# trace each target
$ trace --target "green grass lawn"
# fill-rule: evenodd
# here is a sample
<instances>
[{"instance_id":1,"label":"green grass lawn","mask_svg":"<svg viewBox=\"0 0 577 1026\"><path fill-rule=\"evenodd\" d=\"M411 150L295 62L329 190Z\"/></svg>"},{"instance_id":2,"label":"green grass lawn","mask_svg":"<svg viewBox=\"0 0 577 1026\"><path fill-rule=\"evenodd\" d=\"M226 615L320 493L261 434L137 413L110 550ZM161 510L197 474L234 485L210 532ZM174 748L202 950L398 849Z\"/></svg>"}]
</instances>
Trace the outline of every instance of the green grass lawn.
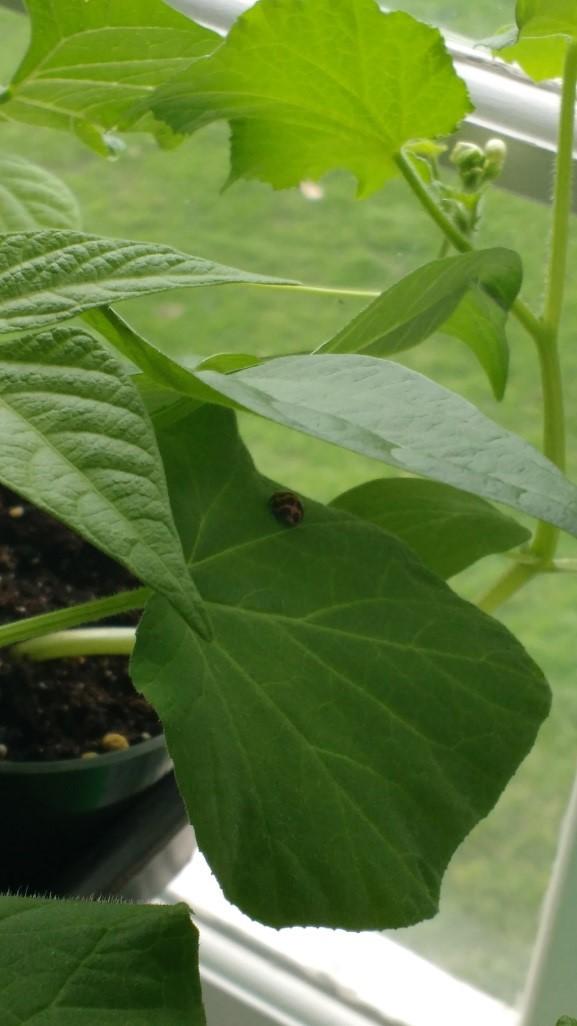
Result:
<instances>
[{"instance_id":1,"label":"green grass lawn","mask_svg":"<svg viewBox=\"0 0 577 1026\"><path fill-rule=\"evenodd\" d=\"M363 204L354 201L354 183L343 173L328 178L323 200L310 202L297 190L277 194L263 184L241 183L221 193L227 170L227 132L220 126L202 132L173 153L160 152L146 139L134 136L122 158L114 163L101 160L70 137L19 126L2 127L2 152L22 154L43 163L66 180L80 198L88 232L167 242L190 253L256 271L297 278L308 283L381 288L433 256L438 250L437 234L397 181ZM521 986L554 848L557 828L574 769L577 729L577 675L573 645L577 580L569 576L545 579L512 600L502 617L547 672L555 693L554 710L532 753L489 819L477 828L455 856L444 887L441 915L435 921L402 933L403 941L474 983L511 1001ZM358 301L233 286L169 294L124 305L123 312L168 352L207 354L231 350L273 355L313 349L360 309ZM512 328L512 377L504 405L496 404L473 357L463 345L438 336L408 355L406 363L465 395L488 414L538 445L541 430L539 381L533 344ZM325 501L353 484L388 473L384 466L249 416L242 417L243 432L262 471L300 491ZM540 266L548 227L548 209L495 189L488 200L481 242L506 244L522 252L525 265L525 296L537 305L542 291ZM513 3L461 4L437 6L457 30L482 35L511 20ZM572 397L577 369L577 293L568 302L563 359L567 378L569 431L572 440L571 473L577 472L577 406ZM15 58L25 44L26 22L0 11L0 59ZM477 568L457 585L472 597L502 564L495 559ZM405 8L430 17L430 0L410 0ZM572 243L570 267L577 266L577 238ZM573 541L564 542L565 552L576 555ZM5 63L0 77L13 70Z\"/></svg>"}]
</instances>

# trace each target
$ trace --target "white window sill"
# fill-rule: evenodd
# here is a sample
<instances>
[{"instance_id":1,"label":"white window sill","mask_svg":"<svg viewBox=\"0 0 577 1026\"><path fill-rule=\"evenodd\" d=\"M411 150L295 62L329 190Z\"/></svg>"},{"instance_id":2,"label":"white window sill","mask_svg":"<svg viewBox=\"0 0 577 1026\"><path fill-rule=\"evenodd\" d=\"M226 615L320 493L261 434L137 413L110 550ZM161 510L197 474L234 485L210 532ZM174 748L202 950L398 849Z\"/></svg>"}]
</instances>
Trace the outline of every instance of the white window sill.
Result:
<instances>
[{"instance_id":1,"label":"white window sill","mask_svg":"<svg viewBox=\"0 0 577 1026\"><path fill-rule=\"evenodd\" d=\"M198 852L161 897L166 901L184 900L191 906L201 937L201 970L208 1012L208 1026L297 1026L374 1026L394 1022L417 1026L516 1026L516 1011L454 977L380 933L348 933L344 931L312 928L273 929L254 922L225 900L202 855Z\"/></svg>"}]
</instances>

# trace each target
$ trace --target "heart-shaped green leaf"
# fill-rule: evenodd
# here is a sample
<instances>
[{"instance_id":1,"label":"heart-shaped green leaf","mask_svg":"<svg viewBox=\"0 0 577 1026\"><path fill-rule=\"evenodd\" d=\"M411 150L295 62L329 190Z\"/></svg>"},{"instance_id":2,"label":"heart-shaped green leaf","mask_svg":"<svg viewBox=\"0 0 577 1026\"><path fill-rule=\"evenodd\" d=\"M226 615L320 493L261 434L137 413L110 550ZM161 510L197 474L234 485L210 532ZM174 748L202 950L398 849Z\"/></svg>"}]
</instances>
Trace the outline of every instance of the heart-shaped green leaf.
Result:
<instances>
[{"instance_id":1,"label":"heart-shaped green leaf","mask_svg":"<svg viewBox=\"0 0 577 1026\"><path fill-rule=\"evenodd\" d=\"M147 294L171 289L242 283L257 285L291 283L239 270L188 255L164 245L106 238L69 231L46 231L10 234L0 237L0 333L33 330L52 325L96 307Z\"/></svg>"},{"instance_id":2,"label":"heart-shaped green leaf","mask_svg":"<svg viewBox=\"0 0 577 1026\"><path fill-rule=\"evenodd\" d=\"M501 58L518 63L536 81L562 76L568 41L577 41L577 7L573 0L517 0L516 11L517 32L491 42Z\"/></svg>"},{"instance_id":3,"label":"heart-shaped green leaf","mask_svg":"<svg viewBox=\"0 0 577 1026\"><path fill-rule=\"evenodd\" d=\"M434 261L414 271L386 291L335 336L319 348L318 352L357 353L374 356L389 356L417 345L439 329L460 338L472 348L488 375L497 398L502 398L506 384L508 368L508 347L505 331L507 313L518 294L522 281L522 265L517 253L504 249L490 249Z\"/></svg>"},{"instance_id":4,"label":"heart-shaped green leaf","mask_svg":"<svg viewBox=\"0 0 577 1026\"><path fill-rule=\"evenodd\" d=\"M75 132L87 143L103 153L108 153L106 133L120 125L135 102L188 66L195 59L210 52L220 41L220 37L196 24L159 0L123 0L120 4L106 0L27 0L32 28L30 47L11 83L9 97L0 108L0 119L14 120ZM150 117L138 121L133 128L156 131L154 119Z\"/></svg>"},{"instance_id":5,"label":"heart-shaped green leaf","mask_svg":"<svg viewBox=\"0 0 577 1026\"><path fill-rule=\"evenodd\" d=\"M511 518L504 516L484 500L437 482L406 478L393 478L369 481L338 496L331 504L373 523L403 540L433 572L446 579L487 555L508 550L530 539L530 532Z\"/></svg>"},{"instance_id":6,"label":"heart-shaped green leaf","mask_svg":"<svg viewBox=\"0 0 577 1026\"><path fill-rule=\"evenodd\" d=\"M39 1026L147 1026L204 1026L198 971L198 938L187 907L182 904L170 906L143 906L107 902L55 901L44 898L0 896L0 1026L35 1024Z\"/></svg>"},{"instance_id":7,"label":"heart-shaped green leaf","mask_svg":"<svg viewBox=\"0 0 577 1026\"><path fill-rule=\"evenodd\" d=\"M436 911L441 877L455 847L489 809L529 748L550 701L541 672L504 628L456 596L391 535L344 512L304 500L304 519L293 529L276 520L268 502L278 487L256 473L228 412L206 406L159 432L174 511L184 547L216 630L211 645L200 642L162 598L151 600L139 629L132 667L136 685L154 703L163 721L179 782L201 847L230 899L252 916L277 926L302 923L359 929L402 926L430 916Z\"/></svg>"},{"instance_id":8,"label":"heart-shaped green leaf","mask_svg":"<svg viewBox=\"0 0 577 1026\"><path fill-rule=\"evenodd\" d=\"M162 465L152 426L136 387L104 345L79 330L69 328L3 343L0 347L0 481L73 528L94 545L128 567L141 580L165 596L195 629L207 634L207 621L200 599L186 567L178 534L174 525Z\"/></svg>"},{"instance_id":9,"label":"heart-shaped green leaf","mask_svg":"<svg viewBox=\"0 0 577 1026\"><path fill-rule=\"evenodd\" d=\"M0 156L0 232L13 232L45 228L64 229L77 229L82 224L78 204L73 194L58 177L19 156Z\"/></svg>"},{"instance_id":10,"label":"heart-shaped green leaf","mask_svg":"<svg viewBox=\"0 0 577 1026\"><path fill-rule=\"evenodd\" d=\"M457 77L440 33L403 13L383 14L373 0L261 0L237 20L224 43L210 58L197 63L158 90L149 102L150 109L178 132L191 132L221 117L231 122L231 180L242 177L263 179L278 188L296 185L304 178L317 178L333 168L347 168L357 177L361 195L377 190L396 170L394 158L409 139L449 134L471 109L464 83Z\"/></svg>"}]
</instances>

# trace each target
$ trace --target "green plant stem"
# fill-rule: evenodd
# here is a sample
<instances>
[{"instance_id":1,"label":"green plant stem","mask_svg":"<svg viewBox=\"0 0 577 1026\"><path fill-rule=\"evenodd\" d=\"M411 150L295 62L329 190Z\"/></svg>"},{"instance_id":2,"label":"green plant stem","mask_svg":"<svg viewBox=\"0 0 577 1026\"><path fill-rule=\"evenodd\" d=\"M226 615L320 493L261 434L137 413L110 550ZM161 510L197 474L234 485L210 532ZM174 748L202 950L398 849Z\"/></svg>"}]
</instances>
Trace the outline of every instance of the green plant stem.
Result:
<instances>
[{"instance_id":1,"label":"green plant stem","mask_svg":"<svg viewBox=\"0 0 577 1026\"><path fill-rule=\"evenodd\" d=\"M572 172L574 137L575 99L577 84L577 43L570 43L567 48L564 70L558 138L553 207L553 224L544 316L544 323L556 342L562 313L566 279L568 246L572 197Z\"/></svg>"},{"instance_id":2,"label":"green plant stem","mask_svg":"<svg viewBox=\"0 0 577 1026\"><path fill-rule=\"evenodd\" d=\"M566 456L566 436L563 391L557 339L557 335L547 332L538 347L542 381L544 426L543 437L543 452L561 471L565 472ZM559 529L550 524L541 521L537 527L534 538L530 546L530 552L539 557L546 563L552 559L557 548Z\"/></svg>"},{"instance_id":3,"label":"green plant stem","mask_svg":"<svg viewBox=\"0 0 577 1026\"><path fill-rule=\"evenodd\" d=\"M0 626L0 649L37 638L41 638L54 631L61 631L84 624L97 621L114 615L143 607L151 594L151 590L143 587L85 603Z\"/></svg>"},{"instance_id":4,"label":"green plant stem","mask_svg":"<svg viewBox=\"0 0 577 1026\"><path fill-rule=\"evenodd\" d=\"M572 189L572 166L574 131L574 109L577 84L577 44L571 44L567 50L560 112L553 212L551 253L548 271L545 307L542 319L537 318L522 300L516 299L511 311L534 340L538 351L543 393L543 413L544 419L543 452L560 470L565 471L566 450L565 423L562 382L558 350L558 338L565 288ZM544 522L539 522L528 553L535 561L518 564L508 569L477 603L485 612L492 612L540 572L549 570L558 542L558 529ZM403 153L395 158L400 172L423 207L458 252L468 252L474 248L471 242L452 222L435 200L411 163Z\"/></svg>"},{"instance_id":5,"label":"green plant stem","mask_svg":"<svg viewBox=\"0 0 577 1026\"><path fill-rule=\"evenodd\" d=\"M395 157L395 161L402 175L410 188L424 209L458 252L472 252L475 247L469 238L458 229L432 196L424 182L409 160L404 154L400 153ZM511 312L536 341L542 330L541 323L524 302L518 298L512 303Z\"/></svg>"},{"instance_id":6,"label":"green plant stem","mask_svg":"<svg viewBox=\"0 0 577 1026\"><path fill-rule=\"evenodd\" d=\"M71 657L98 655L130 655L134 647L135 637L135 628L119 628L107 627L56 632L26 641L14 646L10 653L16 657L39 661Z\"/></svg>"},{"instance_id":7,"label":"green plant stem","mask_svg":"<svg viewBox=\"0 0 577 1026\"><path fill-rule=\"evenodd\" d=\"M572 196L572 183L575 112L575 99L577 88L577 43L567 45L561 99L553 205L553 217L550 256L546 282L546 294L543 318L543 328L539 342L539 352L544 400L544 453L564 472L566 461L566 446L564 404L558 345L566 282ZM551 560L556 550L559 533L558 529L542 522L538 526L531 550L545 560Z\"/></svg>"},{"instance_id":8,"label":"green plant stem","mask_svg":"<svg viewBox=\"0 0 577 1026\"><path fill-rule=\"evenodd\" d=\"M491 614L509 599L513 595L533 579L541 570L539 563L526 564L520 563L508 569L482 597L477 602L478 608L487 613Z\"/></svg>"},{"instance_id":9,"label":"green plant stem","mask_svg":"<svg viewBox=\"0 0 577 1026\"><path fill-rule=\"evenodd\" d=\"M549 568L550 572L565 573L577 573L577 559L571 558L562 558L558 559L552 560Z\"/></svg>"},{"instance_id":10,"label":"green plant stem","mask_svg":"<svg viewBox=\"0 0 577 1026\"><path fill-rule=\"evenodd\" d=\"M381 295L381 292L377 290L370 290L311 285L299 283L300 284L286 284L270 285L264 286L268 290L279 290L304 293L321 294L332 296L355 298L375 298ZM262 288L263 286L248 282L248 286Z\"/></svg>"}]
</instances>

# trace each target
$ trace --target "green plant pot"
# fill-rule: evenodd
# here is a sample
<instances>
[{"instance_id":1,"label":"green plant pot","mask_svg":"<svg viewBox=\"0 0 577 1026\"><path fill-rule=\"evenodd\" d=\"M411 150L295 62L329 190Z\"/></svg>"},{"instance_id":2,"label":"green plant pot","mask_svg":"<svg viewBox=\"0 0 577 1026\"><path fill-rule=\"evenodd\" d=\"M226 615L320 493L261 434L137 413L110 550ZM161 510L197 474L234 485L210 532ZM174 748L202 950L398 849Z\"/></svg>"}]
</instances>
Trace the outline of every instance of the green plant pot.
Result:
<instances>
[{"instance_id":1,"label":"green plant pot","mask_svg":"<svg viewBox=\"0 0 577 1026\"><path fill-rule=\"evenodd\" d=\"M123 751L106 754L88 760L79 758L45 763L33 762L0 762L0 814L2 818L0 837L0 891L24 890L39 893L60 893L60 877L67 876L91 853L106 851L125 823L134 824L129 812L135 806L134 799L151 787L170 771L171 764L162 734ZM139 825L140 832L148 830L145 818Z\"/></svg>"},{"instance_id":2,"label":"green plant pot","mask_svg":"<svg viewBox=\"0 0 577 1026\"><path fill-rule=\"evenodd\" d=\"M72 759L49 762L0 762L0 808L4 817L11 821L26 819L37 824L90 816L113 808L125 802L152 785L170 770L172 766L162 734L123 751L105 754L92 759Z\"/></svg>"}]
</instances>

